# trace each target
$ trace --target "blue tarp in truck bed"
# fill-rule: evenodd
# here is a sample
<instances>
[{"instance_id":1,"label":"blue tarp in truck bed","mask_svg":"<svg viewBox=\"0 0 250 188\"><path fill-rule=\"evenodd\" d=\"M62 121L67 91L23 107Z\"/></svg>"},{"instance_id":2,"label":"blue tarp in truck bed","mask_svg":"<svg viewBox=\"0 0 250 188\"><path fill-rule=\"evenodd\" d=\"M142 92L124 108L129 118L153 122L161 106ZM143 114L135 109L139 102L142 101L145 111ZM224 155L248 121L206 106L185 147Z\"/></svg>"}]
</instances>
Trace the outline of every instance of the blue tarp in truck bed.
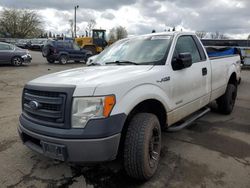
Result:
<instances>
[{"instance_id":1,"label":"blue tarp in truck bed","mask_svg":"<svg viewBox=\"0 0 250 188\"><path fill-rule=\"evenodd\" d=\"M207 50L208 56L211 57L223 56L232 55L236 54L235 48L228 48L230 49L226 48L225 49L221 49L217 51L211 51Z\"/></svg>"}]
</instances>

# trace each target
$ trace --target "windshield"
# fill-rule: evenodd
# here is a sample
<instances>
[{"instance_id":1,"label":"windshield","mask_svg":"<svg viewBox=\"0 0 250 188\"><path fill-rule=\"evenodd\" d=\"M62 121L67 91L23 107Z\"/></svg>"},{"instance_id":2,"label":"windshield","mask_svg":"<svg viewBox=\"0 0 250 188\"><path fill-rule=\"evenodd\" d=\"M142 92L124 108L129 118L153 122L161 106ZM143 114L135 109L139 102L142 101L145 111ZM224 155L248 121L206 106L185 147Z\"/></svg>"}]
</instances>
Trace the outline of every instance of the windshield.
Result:
<instances>
[{"instance_id":1,"label":"windshield","mask_svg":"<svg viewBox=\"0 0 250 188\"><path fill-rule=\"evenodd\" d=\"M100 54L98 56L93 62L93 64L106 64L115 63L119 64L123 62L126 63L126 62L132 64L132 63L137 64L165 64L165 61L168 54L170 43L171 45L171 38L173 38L169 35L157 35L159 36L142 37L138 37L129 39L125 39L117 42L105 50Z\"/></svg>"}]
</instances>

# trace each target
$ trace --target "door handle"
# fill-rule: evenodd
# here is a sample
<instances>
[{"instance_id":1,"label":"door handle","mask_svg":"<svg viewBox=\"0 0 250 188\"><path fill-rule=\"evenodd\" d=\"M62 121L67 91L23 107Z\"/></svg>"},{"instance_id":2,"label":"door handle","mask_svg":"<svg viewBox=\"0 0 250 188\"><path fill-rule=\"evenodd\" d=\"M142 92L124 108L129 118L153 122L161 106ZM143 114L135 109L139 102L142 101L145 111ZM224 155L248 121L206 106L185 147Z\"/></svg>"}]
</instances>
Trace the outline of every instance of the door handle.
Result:
<instances>
[{"instance_id":1,"label":"door handle","mask_svg":"<svg viewBox=\"0 0 250 188\"><path fill-rule=\"evenodd\" d=\"M207 68L205 67L206 68L202 68L202 74L203 76L207 75Z\"/></svg>"}]
</instances>

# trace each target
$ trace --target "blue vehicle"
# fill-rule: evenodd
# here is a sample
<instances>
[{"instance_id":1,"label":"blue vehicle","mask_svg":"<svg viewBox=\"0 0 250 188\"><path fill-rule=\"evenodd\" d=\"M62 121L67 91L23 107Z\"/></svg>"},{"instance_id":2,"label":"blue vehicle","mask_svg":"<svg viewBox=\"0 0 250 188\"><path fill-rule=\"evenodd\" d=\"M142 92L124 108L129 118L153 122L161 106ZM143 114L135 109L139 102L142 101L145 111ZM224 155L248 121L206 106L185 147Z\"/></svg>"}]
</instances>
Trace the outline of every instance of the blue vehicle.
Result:
<instances>
[{"instance_id":1,"label":"blue vehicle","mask_svg":"<svg viewBox=\"0 0 250 188\"><path fill-rule=\"evenodd\" d=\"M87 62L88 59L91 55L92 57L92 52L87 50L82 49L81 50L79 46L71 41L64 41L60 40L58 41L48 41L44 46L42 50L42 55L47 59L48 63L55 63L55 61L59 61L62 64L66 64L69 62L68 61L72 60L76 62L80 62L82 61Z\"/></svg>"}]
</instances>

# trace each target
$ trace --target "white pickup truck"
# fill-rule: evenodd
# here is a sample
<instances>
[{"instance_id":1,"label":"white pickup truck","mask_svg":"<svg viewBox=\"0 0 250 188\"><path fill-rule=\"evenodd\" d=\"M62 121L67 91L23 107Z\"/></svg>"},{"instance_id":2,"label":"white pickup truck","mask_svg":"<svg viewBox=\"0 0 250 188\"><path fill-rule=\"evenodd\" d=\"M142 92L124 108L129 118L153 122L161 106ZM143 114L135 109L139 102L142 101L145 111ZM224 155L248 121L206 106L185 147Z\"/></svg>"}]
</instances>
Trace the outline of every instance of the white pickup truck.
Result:
<instances>
[{"instance_id":1,"label":"white pickup truck","mask_svg":"<svg viewBox=\"0 0 250 188\"><path fill-rule=\"evenodd\" d=\"M234 55L210 59L200 41L193 33L181 32L165 32L146 35L120 40L105 50L94 59L91 66L68 70L43 76L27 83L24 87L22 101L22 110L18 131L24 144L33 150L46 156L59 160L77 163L96 163L114 160L121 156L126 171L131 177L146 180L153 176L157 168L160 156L161 146L161 129L172 131L178 130L186 126L191 122L207 112L206 106L212 101L216 100L220 111L225 114L232 113L237 93L237 84L240 77L239 72L236 67L240 60L239 55Z\"/></svg>"}]
</instances>

